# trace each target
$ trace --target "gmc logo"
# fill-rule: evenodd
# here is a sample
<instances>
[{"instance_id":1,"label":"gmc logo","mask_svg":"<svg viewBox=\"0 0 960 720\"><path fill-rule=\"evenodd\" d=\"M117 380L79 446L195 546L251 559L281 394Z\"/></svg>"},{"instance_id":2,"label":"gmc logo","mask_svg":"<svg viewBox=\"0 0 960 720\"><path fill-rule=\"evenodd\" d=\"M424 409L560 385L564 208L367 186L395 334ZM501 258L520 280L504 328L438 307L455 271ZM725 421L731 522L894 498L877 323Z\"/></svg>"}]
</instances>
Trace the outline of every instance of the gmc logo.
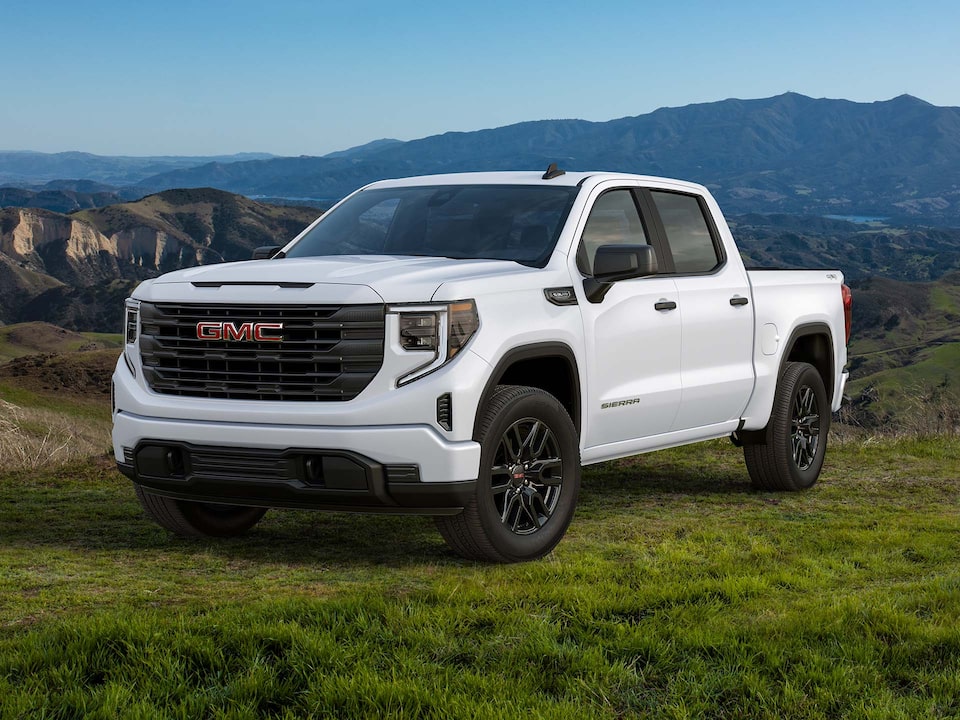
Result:
<instances>
[{"instance_id":1,"label":"gmc logo","mask_svg":"<svg viewBox=\"0 0 960 720\"><path fill-rule=\"evenodd\" d=\"M196 326L196 335L198 339L207 340L240 341L260 341L279 342L283 340L281 332L284 323L256 322L246 322L239 324L228 322L199 322Z\"/></svg>"}]
</instances>

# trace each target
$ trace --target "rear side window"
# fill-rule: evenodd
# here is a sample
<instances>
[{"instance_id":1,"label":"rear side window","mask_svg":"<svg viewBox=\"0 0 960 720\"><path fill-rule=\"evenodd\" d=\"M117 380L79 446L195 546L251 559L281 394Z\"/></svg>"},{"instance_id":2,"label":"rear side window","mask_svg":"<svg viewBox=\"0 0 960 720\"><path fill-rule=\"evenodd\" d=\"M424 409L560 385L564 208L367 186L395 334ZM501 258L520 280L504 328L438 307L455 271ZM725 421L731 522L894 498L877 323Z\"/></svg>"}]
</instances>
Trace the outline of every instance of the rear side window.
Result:
<instances>
[{"instance_id":1,"label":"rear side window","mask_svg":"<svg viewBox=\"0 0 960 720\"><path fill-rule=\"evenodd\" d=\"M598 247L602 245L641 244L649 244L639 213L630 190L621 189L606 192L597 199L592 208L584 230L578 254L578 267L585 275L592 275L595 255Z\"/></svg>"},{"instance_id":2,"label":"rear side window","mask_svg":"<svg viewBox=\"0 0 960 720\"><path fill-rule=\"evenodd\" d=\"M670 192L652 191L651 195L658 211L672 255L676 273L698 273L711 271L719 264L720 259L709 228L698 199L694 196Z\"/></svg>"}]
</instances>

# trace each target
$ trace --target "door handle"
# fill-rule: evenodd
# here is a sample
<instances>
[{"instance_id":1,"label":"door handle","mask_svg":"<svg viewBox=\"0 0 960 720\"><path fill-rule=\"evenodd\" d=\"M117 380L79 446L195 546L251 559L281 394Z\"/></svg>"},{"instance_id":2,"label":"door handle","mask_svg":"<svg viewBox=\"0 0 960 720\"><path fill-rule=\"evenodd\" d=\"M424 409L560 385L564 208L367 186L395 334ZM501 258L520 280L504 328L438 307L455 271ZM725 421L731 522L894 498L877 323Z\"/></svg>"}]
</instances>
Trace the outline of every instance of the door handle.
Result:
<instances>
[{"instance_id":1,"label":"door handle","mask_svg":"<svg viewBox=\"0 0 960 720\"><path fill-rule=\"evenodd\" d=\"M677 303L673 301L669 301L665 299L662 299L656 302L654 306L657 311L665 311L672 310L677 308Z\"/></svg>"},{"instance_id":2,"label":"door handle","mask_svg":"<svg viewBox=\"0 0 960 720\"><path fill-rule=\"evenodd\" d=\"M731 306L740 306L747 305L749 301L748 298L740 296L733 296L729 301Z\"/></svg>"}]
</instances>

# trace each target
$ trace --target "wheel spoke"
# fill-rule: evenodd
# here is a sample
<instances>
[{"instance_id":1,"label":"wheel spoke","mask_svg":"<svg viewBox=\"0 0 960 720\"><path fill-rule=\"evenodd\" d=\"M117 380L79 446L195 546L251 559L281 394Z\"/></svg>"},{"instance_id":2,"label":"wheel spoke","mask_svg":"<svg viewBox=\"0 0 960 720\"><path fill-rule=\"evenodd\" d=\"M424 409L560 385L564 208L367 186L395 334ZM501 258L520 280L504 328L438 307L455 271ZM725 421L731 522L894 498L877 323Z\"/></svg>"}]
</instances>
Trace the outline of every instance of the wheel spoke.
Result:
<instances>
[{"instance_id":1,"label":"wheel spoke","mask_svg":"<svg viewBox=\"0 0 960 720\"><path fill-rule=\"evenodd\" d=\"M793 406L793 415L791 419L791 437L794 463L799 470L806 470L812 465L816 457L819 443L820 425L820 417L816 394L810 386L803 386L797 390Z\"/></svg>"},{"instance_id":2,"label":"wheel spoke","mask_svg":"<svg viewBox=\"0 0 960 720\"><path fill-rule=\"evenodd\" d=\"M518 431L516 426L512 426L503 436L500 444L506 456L506 460L516 463L519 459L519 449L522 445L522 440L518 435Z\"/></svg>"},{"instance_id":3,"label":"wheel spoke","mask_svg":"<svg viewBox=\"0 0 960 720\"><path fill-rule=\"evenodd\" d=\"M502 523L515 534L526 535L537 532L552 514L557 504L563 484L563 463L557 439L552 429L541 420L528 416L512 423L502 434L490 473L490 490Z\"/></svg>"},{"instance_id":4,"label":"wheel spoke","mask_svg":"<svg viewBox=\"0 0 960 720\"><path fill-rule=\"evenodd\" d=\"M534 421L534 422L520 448L519 455L519 459L531 458L534 454L532 448L534 442L541 425L540 421Z\"/></svg>"},{"instance_id":5,"label":"wheel spoke","mask_svg":"<svg viewBox=\"0 0 960 720\"><path fill-rule=\"evenodd\" d=\"M522 501L519 494L514 496L516 499L516 509L511 526L511 530L516 533L518 530L520 520L524 510Z\"/></svg>"},{"instance_id":6,"label":"wheel spoke","mask_svg":"<svg viewBox=\"0 0 960 720\"><path fill-rule=\"evenodd\" d=\"M552 514L552 510L548 507L546 500L541 492L536 491L531 495L530 502L531 508L538 517L541 515L547 520Z\"/></svg>"},{"instance_id":7,"label":"wheel spoke","mask_svg":"<svg viewBox=\"0 0 960 720\"><path fill-rule=\"evenodd\" d=\"M504 508L501 517L501 521L506 524L510 513L510 512L515 506L519 499L518 495L515 493L508 493L508 494L504 501Z\"/></svg>"},{"instance_id":8,"label":"wheel spoke","mask_svg":"<svg viewBox=\"0 0 960 720\"><path fill-rule=\"evenodd\" d=\"M794 439L794 462L800 469L804 469L805 465L804 438L803 440L802 436L797 435Z\"/></svg>"},{"instance_id":9,"label":"wheel spoke","mask_svg":"<svg viewBox=\"0 0 960 720\"><path fill-rule=\"evenodd\" d=\"M547 426L543 426L543 432L539 440L535 444L531 442L531 459L539 459L547 450L547 445L553 441L553 434ZM533 437L533 430L531 433L531 437Z\"/></svg>"},{"instance_id":10,"label":"wheel spoke","mask_svg":"<svg viewBox=\"0 0 960 720\"><path fill-rule=\"evenodd\" d=\"M493 466L491 470L491 488L494 495L498 495L504 492L510 485L510 466L505 464Z\"/></svg>"},{"instance_id":11,"label":"wheel spoke","mask_svg":"<svg viewBox=\"0 0 960 720\"><path fill-rule=\"evenodd\" d=\"M562 481L562 460L558 457L553 457L540 460L532 463L528 473L536 478L535 482L546 485L555 486L559 486Z\"/></svg>"},{"instance_id":12,"label":"wheel spoke","mask_svg":"<svg viewBox=\"0 0 960 720\"><path fill-rule=\"evenodd\" d=\"M534 528L539 529L542 525L538 512L534 509L533 504L534 496L536 495L535 491L529 491L521 493L521 506L524 512L530 520L534 527Z\"/></svg>"}]
</instances>

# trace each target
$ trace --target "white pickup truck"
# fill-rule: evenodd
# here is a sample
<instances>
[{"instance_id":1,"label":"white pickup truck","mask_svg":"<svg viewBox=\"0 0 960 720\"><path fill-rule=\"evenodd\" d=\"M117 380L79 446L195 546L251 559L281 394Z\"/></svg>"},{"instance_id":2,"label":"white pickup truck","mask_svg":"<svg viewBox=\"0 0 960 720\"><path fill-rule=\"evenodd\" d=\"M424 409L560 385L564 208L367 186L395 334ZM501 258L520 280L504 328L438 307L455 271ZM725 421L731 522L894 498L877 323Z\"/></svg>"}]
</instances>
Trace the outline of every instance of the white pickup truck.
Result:
<instances>
[{"instance_id":1,"label":"white pickup truck","mask_svg":"<svg viewBox=\"0 0 960 720\"><path fill-rule=\"evenodd\" d=\"M233 536L251 528L270 506L433 515L448 545L467 558L506 562L540 558L559 542L573 517L583 465L728 435L743 447L749 478L761 490L796 490L812 486L821 471L832 410L839 409L845 383L851 300L839 270L757 271L745 269L722 213L705 187L676 180L605 172L565 173L552 165L546 173L506 172L429 176L371 183L341 201L285 246L258 250L265 259L180 270L140 284L126 305L126 344L113 378L113 444L118 467L129 477L148 516L183 536Z\"/></svg>"}]
</instances>

